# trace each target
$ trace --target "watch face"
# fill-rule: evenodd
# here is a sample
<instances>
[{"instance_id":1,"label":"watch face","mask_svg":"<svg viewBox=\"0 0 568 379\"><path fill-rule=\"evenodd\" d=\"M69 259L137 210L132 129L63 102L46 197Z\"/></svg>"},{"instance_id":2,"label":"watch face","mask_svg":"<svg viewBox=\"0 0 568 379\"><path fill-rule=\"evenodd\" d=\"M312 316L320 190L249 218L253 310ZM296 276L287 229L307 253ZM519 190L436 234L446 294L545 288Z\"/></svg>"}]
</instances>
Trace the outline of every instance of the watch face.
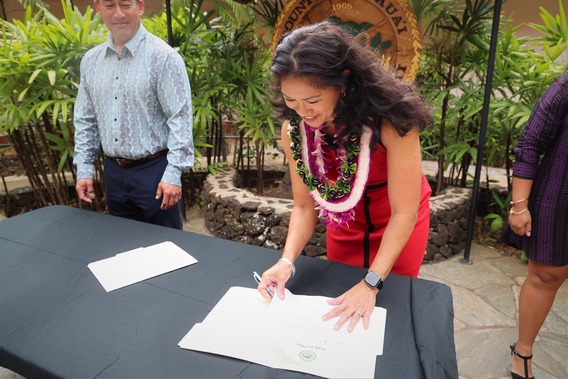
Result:
<instances>
[{"instance_id":1,"label":"watch face","mask_svg":"<svg viewBox=\"0 0 568 379\"><path fill-rule=\"evenodd\" d=\"M382 285L381 276L376 273L372 271L369 271L366 275L364 279L364 280L368 286L372 287L381 289Z\"/></svg>"}]
</instances>

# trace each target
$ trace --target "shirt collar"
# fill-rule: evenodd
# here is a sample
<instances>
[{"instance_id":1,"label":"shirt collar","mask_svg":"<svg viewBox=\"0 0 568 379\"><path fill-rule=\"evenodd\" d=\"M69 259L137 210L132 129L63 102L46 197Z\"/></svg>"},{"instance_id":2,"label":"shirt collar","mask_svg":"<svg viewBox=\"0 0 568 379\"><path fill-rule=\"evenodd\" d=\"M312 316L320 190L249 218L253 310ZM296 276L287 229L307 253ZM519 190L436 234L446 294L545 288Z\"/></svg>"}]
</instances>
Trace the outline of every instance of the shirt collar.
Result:
<instances>
[{"instance_id":1,"label":"shirt collar","mask_svg":"<svg viewBox=\"0 0 568 379\"><path fill-rule=\"evenodd\" d=\"M122 50L122 54L129 52L133 56L135 56L140 45L142 41L144 41L148 33L144 26L141 24L136 34L124 45ZM110 31L106 41L107 49L106 54L113 53L111 52L118 53L114 46L112 33Z\"/></svg>"}]
</instances>

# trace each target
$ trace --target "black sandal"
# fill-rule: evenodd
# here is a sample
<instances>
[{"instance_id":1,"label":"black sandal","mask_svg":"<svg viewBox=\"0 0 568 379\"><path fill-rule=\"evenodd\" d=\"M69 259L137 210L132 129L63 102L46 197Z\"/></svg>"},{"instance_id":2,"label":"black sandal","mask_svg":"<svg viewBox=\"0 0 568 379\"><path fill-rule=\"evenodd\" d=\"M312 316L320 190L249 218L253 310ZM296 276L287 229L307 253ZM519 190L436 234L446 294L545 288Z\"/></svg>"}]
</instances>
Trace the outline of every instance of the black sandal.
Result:
<instances>
[{"instance_id":1,"label":"black sandal","mask_svg":"<svg viewBox=\"0 0 568 379\"><path fill-rule=\"evenodd\" d=\"M511 372L512 379L534 379L534 376L529 378L528 375L528 360L532 359L533 355L528 356L524 356L518 353L515 349L516 343L510 346L511 351L511 355L515 355L520 358L523 359L524 363L524 371L525 377L521 376L518 374Z\"/></svg>"}]
</instances>

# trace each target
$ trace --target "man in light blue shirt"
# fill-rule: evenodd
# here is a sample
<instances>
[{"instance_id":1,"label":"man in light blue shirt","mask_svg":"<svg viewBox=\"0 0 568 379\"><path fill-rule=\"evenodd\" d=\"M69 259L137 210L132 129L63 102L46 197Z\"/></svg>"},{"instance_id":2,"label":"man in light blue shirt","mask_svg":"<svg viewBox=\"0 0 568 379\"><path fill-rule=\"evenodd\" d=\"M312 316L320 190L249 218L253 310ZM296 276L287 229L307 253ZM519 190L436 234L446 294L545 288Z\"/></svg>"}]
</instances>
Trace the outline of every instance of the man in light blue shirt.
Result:
<instances>
[{"instance_id":1,"label":"man in light blue shirt","mask_svg":"<svg viewBox=\"0 0 568 379\"><path fill-rule=\"evenodd\" d=\"M94 0L94 6L110 32L106 42L88 51L81 61L81 80L74 112L75 136L75 151L74 162L77 167L77 180L76 189L80 200L91 202L95 198L93 183L93 167L101 145L105 155L104 172L106 204L110 214L180 229L182 225L180 200L182 196L181 175L193 166L194 157L192 128L193 124L190 85L183 58L162 40L148 32L140 22L144 9L144 0Z\"/></svg>"}]
</instances>

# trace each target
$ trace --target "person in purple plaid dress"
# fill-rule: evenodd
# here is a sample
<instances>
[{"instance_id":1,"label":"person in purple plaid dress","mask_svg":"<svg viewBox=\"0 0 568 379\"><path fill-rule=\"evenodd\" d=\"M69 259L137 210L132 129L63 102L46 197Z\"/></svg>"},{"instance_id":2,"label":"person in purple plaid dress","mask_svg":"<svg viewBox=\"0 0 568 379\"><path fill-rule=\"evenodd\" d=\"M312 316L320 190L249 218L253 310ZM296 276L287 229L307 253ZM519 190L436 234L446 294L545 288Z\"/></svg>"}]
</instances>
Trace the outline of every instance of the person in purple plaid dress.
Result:
<instances>
[{"instance_id":1,"label":"person in purple plaid dress","mask_svg":"<svg viewBox=\"0 0 568 379\"><path fill-rule=\"evenodd\" d=\"M512 362L511 374L513 379L532 378L532 355L535 339L551 308L558 290L568 276L568 70L563 75L556 79L539 99L522 134L515 152L515 163L513 169L513 187L509 225L504 234L503 241L525 252L529 259L529 273L520 291L519 304L518 341L511 346Z\"/></svg>"}]
</instances>

